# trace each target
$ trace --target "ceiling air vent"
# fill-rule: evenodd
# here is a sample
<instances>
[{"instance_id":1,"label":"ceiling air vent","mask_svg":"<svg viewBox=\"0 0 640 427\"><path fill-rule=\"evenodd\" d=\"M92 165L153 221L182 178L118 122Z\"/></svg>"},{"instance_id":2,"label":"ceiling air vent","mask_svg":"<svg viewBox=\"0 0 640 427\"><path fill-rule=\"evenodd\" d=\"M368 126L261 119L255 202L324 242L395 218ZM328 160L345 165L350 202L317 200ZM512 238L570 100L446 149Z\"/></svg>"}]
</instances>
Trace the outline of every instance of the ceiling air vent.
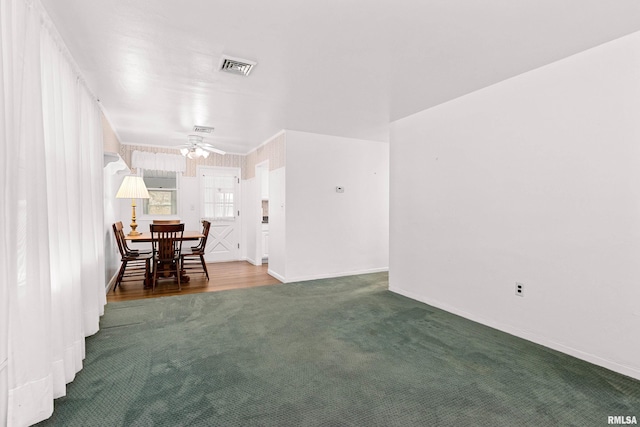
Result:
<instances>
[{"instance_id":1,"label":"ceiling air vent","mask_svg":"<svg viewBox=\"0 0 640 427\"><path fill-rule=\"evenodd\" d=\"M207 133L212 133L214 129L213 127L202 126L194 125L193 130L194 132Z\"/></svg>"},{"instance_id":2,"label":"ceiling air vent","mask_svg":"<svg viewBox=\"0 0 640 427\"><path fill-rule=\"evenodd\" d=\"M235 58L227 56L223 56L221 62L220 67L220 71L224 71L230 73L248 76L251 71L256 64L256 62L251 61L243 59Z\"/></svg>"}]
</instances>

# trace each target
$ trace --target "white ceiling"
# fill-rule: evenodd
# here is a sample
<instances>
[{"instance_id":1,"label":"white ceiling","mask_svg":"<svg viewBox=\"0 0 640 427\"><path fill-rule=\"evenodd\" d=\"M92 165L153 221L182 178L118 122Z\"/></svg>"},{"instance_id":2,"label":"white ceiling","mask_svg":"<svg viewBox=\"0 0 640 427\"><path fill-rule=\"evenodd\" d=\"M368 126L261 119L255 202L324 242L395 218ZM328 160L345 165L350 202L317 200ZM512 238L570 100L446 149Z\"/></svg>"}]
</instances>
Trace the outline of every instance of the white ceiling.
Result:
<instances>
[{"instance_id":1,"label":"white ceiling","mask_svg":"<svg viewBox=\"0 0 640 427\"><path fill-rule=\"evenodd\" d=\"M630 33L640 30L640 2L636 0L329 0L42 0L94 94L99 98L108 117L123 143L171 146L184 143L194 124L216 127L215 132L204 140L227 152L246 153L283 128L387 142L389 122ZM259 62L249 78L216 71L223 54Z\"/></svg>"}]
</instances>

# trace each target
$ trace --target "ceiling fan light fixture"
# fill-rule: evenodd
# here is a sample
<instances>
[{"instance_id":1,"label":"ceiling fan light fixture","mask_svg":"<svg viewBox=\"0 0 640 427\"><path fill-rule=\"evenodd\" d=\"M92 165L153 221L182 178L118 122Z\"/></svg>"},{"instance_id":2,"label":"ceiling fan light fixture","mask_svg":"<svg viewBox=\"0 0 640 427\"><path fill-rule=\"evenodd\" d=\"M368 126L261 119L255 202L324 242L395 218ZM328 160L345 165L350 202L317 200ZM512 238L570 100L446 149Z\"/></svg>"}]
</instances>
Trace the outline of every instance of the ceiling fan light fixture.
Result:
<instances>
[{"instance_id":1,"label":"ceiling fan light fixture","mask_svg":"<svg viewBox=\"0 0 640 427\"><path fill-rule=\"evenodd\" d=\"M195 150L195 153L197 157L204 157L204 158L208 157L208 152L199 147L198 146Z\"/></svg>"},{"instance_id":2,"label":"ceiling fan light fixture","mask_svg":"<svg viewBox=\"0 0 640 427\"><path fill-rule=\"evenodd\" d=\"M226 153L223 151L215 148L211 145L203 142L203 137L199 135L192 135L187 136L187 143L181 146L177 147L182 155L190 159L194 160L200 158L207 159L212 152L216 153L220 155L224 155Z\"/></svg>"}]
</instances>

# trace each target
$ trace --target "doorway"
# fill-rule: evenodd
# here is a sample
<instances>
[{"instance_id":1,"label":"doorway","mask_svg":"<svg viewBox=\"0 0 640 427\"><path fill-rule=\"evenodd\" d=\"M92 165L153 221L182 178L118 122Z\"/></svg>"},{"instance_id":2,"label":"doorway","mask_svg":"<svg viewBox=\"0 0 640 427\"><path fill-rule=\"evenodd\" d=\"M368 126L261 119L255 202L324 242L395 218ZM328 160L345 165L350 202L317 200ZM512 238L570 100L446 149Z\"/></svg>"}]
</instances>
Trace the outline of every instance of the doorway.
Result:
<instances>
[{"instance_id":1,"label":"doorway","mask_svg":"<svg viewBox=\"0 0 640 427\"><path fill-rule=\"evenodd\" d=\"M257 206L258 212L258 221L254 224L256 228L256 240L255 245L256 251L254 259L257 265L268 262L269 224L269 162L268 160L255 165L256 189L256 202L254 206Z\"/></svg>"},{"instance_id":2,"label":"doorway","mask_svg":"<svg viewBox=\"0 0 640 427\"><path fill-rule=\"evenodd\" d=\"M205 261L212 262L234 261L240 259L239 240L240 235L239 206L239 197L240 169L223 167L208 167L200 166L198 170L202 219L212 222L205 251Z\"/></svg>"}]
</instances>

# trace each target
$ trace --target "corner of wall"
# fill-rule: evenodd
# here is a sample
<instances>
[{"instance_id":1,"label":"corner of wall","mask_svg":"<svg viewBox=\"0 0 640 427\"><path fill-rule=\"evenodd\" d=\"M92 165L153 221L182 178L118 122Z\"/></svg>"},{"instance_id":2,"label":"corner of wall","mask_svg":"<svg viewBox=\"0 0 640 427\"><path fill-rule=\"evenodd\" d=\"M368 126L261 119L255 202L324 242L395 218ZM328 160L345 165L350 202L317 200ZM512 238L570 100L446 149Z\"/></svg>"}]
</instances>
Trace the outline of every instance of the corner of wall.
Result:
<instances>
[{"instance_id":1,"label":"corner of wall","mask_svg":"<svg viewBox=\"0 0 640 427\"><path fill-rule=\"evenodd\" d=\"M390 290L636 378L640 372L640 341L634 338L634 328L619 325L639 325L637 260L640 256L639 186L640 172L637 138L640 133L640 88L638 84L640 32L588 50L392 123L391 159ZM514 295L515 281L524 283L528 292L524 298Z\"/></svg>"},{"instance_id":2,"label":"corner of wall","mask_svg":"<svg viewBox=\"0 0 640 427\"><path fill-rule=\"evenodd\" d=\"M101 110L101 116L103 139L103 147L104 152L120 153L121 145L120 139L107 117L104 111L105 110Z\"/></svg>"}]
</instances>

